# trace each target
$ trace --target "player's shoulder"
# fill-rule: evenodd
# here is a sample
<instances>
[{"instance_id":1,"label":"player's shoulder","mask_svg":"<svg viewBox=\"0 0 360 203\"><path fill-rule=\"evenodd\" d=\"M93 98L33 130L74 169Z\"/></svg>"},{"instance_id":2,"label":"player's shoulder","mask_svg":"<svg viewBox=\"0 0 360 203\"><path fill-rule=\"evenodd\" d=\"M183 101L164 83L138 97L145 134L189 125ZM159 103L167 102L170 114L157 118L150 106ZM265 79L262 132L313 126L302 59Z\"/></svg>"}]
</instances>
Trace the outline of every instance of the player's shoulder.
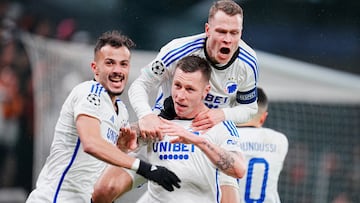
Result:
<instances>
[{"instance_id":1,"label":"player's shoulder","mask_svg":"<svg viewBox=\"0 0 360 203\"><path fill-rule=\"evenodd\" d=\"M257 58L255 50L249 45L244 41L241 39L240 38L239 44L240 50L240 54L246 54L256 59Z\"/></svg>"},{"instance_id":2,"label":"player's shoulder","mask_svg":"<svg viewBox=\"0 0 360 203\"><path fill-rule=\"evenodd\" d=\"M82 94L92 94L100 96L102 95L102 93L106 92L105 88L98 82L94 80L87 80L89 81L85 81L75 86L72 91L73 93Z\"/></svg>"},{"instance_id":3,"label":"player's shoulder","mask_svg":"<svg viewBox=\"0 0 360 203\"><path fill-rule=\"evenodd\" d=\"M189 45L193 43L204 43L206 38L206 34L204 33L200 33L195 35L187 36L176 38L167 43L162 49L171 49L181 47L185 45Z\"/></svg>"},{"instance_id":4,"label":"player's shoulder","mask_svg":"<svg viewBox=\"0 0 360 203\"><path fill-rule=\"evenodd\" d=\"M265 131L267 135L282 141L288 143L288 141L287 136L283 133L276 130L269 128L263 127L261 128Z\"/></svg>"},{"instance_id":5,"label":"player's shoulder","mask_svg":"<svg viewBox=\"0 0 360 203\"><path fill-rule=\"evenodd\" d=\"M227 132L227 134L233 137L239 137L239 134L237 130L236 126L234 122L229 120L224 120L226 121L223 121L217 124L212 128L210 129L214 129L214 130L219 132L220 131Z\"/></svg>"}]
</instances>

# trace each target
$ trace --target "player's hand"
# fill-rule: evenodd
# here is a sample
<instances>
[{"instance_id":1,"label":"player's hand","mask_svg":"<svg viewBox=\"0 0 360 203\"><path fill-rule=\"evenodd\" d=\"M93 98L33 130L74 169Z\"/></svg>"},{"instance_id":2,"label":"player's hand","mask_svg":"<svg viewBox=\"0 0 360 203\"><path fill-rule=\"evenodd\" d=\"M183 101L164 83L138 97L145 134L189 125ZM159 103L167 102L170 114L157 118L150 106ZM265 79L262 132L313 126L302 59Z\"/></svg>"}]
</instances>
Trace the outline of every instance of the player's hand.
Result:
<instances>
[{"instance_id":1,"label":"player's hand","mask_svg":"<svg viewBox=\"0 0 360 203\"><path fill-rule=\"evenodd\" d=\"M140 119L139 121L140 135L145 139L152 139L161 140L163 139L163 135L160 130L159 127L161 125L161 121L159 117L157 115L153 114L148 114Z\"/></svg>"},{"instance_id":2,"label":"player's hand","mask_svg":"<svg viewBox=\"0 0 360 203\"><path fill-rule=\"evenodd\" d=\"M129 127L124 127L120 129L120 134L117 141L117 147L124 152L128 153L127 152L135 150L138 146L137 141L137 136L135 131L130 129Z\"/></svg>"},{"instance_id":3,"label":"player's hand","mask_svg":"<svg viewBox=\"0 0 360 203\"><path fill-rule=\"evenodd\" d=\"M166 168L162 166L160 166L152 165L144 161L140 160L140 164L138 169L136 173L143 176L144 177L157 183L163 187L165 189L169 191L174 191L174 185L176 188L180 188L180 184L178 184L182 181L176 176L176 174Z\"/></svg>"},{"instance_id":4,"label":"player's hand","mask_svg":"<svg viewBox=\"0 0 360 203\"><path fill-rule=\"evenodd\" d=\"M196 116L192 122L192 127L194 131L204 131L225 120L225 115L222 109L210 109L209 110L201 113Z\"/></svg>"},{"instance_id":5,"label":"player's hand","mask_svg":"<svg viewBox=\"0 0 360 203\"><path fill-rule=\"evenodd\" d=\"M182 126L178 124L161 118L161 119L163 123L160 127L161 130L163 134L165 134L169 136L174 136L175 138L169 141L172 143L180 142L186 144L196 144L200 142L201 142L201 138L198 136L189 131Z\"/></svg>"}]
</instances>

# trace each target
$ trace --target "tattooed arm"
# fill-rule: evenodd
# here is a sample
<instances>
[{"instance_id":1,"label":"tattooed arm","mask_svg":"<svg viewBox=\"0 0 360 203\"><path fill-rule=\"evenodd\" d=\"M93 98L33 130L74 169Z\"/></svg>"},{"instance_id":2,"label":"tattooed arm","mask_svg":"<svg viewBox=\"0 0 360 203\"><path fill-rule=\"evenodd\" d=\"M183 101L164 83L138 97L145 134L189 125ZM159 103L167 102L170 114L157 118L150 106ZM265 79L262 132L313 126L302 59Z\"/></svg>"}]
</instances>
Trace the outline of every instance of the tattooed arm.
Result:
<instances>
[{"instance_id":1,"label":"tattooed arm","mask_svg":"<svg viewBox=\"0 0 360 203\"><path fill-rule=\"evenodd\" d=\"M197 136L187 130L181 126L175 123L163 119L164 124L160 128L164 134L176 137L170 141L173 143L180 142L186 144L193 144L203 151L213 164L223 172L228 175L237 178L241 178L244 176L246 169L245 162L244 158L240 152L227 151L226 149L220 147L203 137Z\"/></svg>"},{"instance_id":2,"label":"tattooed arm","mask_svg":"<svg viewBox=\"0 0 360 203\"><path fill-rule=\"evenodd\" d=\"M198 137L203 139L196 145L196 146L202 150L207 156L211 161L214 164L223 172L228 175L237 178L242 178L245 174L246 169L245 162L244 158L240 152L228 151L220 147L201 137Z\"/></svg>"}]
</instances>

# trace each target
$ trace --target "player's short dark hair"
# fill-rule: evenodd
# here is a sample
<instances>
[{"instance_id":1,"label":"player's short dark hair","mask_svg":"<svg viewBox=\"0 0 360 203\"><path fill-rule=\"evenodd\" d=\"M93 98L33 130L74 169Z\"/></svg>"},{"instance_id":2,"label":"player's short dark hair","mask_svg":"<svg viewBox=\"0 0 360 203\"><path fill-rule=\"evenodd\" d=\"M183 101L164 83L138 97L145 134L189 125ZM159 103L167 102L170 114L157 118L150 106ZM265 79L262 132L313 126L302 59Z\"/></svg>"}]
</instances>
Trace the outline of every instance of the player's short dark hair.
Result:
<instances>
[{"instance_id":1,"label":"player's short dark hair","mask_svg":"<svg viewBox=\"0 0 360 203\"><path fill-rule=\"evenodd\" d=\"M242 18L243 16L243 9L235 2L231 0L220 0L214 2L209 11L208 21L209 20L219 11L222 11L228 15L232 16L237 15L239 14Z\"/></svg>"},{"instance_id":2,"label":"player's short dark hair","mask_svg":"<svg viewBox=\"0 0 360 203\"><path fill-rule=\"evenodd\" d=\"M193 55L189 55L179 60L176 65L176 68L180 68L183 72L193 73L191 72L201 71L201 72L203 76L206 81L210 80L211 74L211 68L208 62L204 58L197 56Z\"/></svg>"},{"instance_id":3,"label":"player's short dark hair","mask_svg":"<svg viewBox=\"0 0 360 203\"><path fill-rule=\"evenodd\" d=\"M100 49L106 45L109 45L116 48L124 46L128 48L129 49L133 48L135 45L135 44L128 36L121 34L121 32L114 30L113 31L109 31L105 32L98 38L94 49L94 53L97 53Z\"/></svg>"},{"instance_id":4,"label":"player's short dark hair","mask_svg":"<svg viewBox=\"0 0 360 203\"><path fill-rule=\"evenodd\" d=\"M263 110L267 111L268 105L268 100L267 96L264 91L261 87L257 87L257 103L259 107L260 108L265 109Z\"/></svg>"}]
</instances>

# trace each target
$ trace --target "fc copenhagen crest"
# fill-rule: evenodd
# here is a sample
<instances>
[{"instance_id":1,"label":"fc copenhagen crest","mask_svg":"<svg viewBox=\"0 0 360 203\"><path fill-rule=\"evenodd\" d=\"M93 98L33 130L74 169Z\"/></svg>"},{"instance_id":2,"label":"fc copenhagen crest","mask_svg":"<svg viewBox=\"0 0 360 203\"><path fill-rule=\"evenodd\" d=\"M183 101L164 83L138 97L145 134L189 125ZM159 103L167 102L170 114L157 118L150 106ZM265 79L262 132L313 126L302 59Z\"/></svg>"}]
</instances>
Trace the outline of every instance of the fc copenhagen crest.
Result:
<instances>
[{"instance_id":1,"label":"fc copenhagen crest","mask_svg":"<svg viewBox=\"0 0 360 203\"><path fill-rule=\"evenodd\" d=\"M229 94L234 94L236 92L237 88L237 83L236 83L232 81L228 81L226 84L225 88L225 92Z\"/></svg>"}]
</instances>

